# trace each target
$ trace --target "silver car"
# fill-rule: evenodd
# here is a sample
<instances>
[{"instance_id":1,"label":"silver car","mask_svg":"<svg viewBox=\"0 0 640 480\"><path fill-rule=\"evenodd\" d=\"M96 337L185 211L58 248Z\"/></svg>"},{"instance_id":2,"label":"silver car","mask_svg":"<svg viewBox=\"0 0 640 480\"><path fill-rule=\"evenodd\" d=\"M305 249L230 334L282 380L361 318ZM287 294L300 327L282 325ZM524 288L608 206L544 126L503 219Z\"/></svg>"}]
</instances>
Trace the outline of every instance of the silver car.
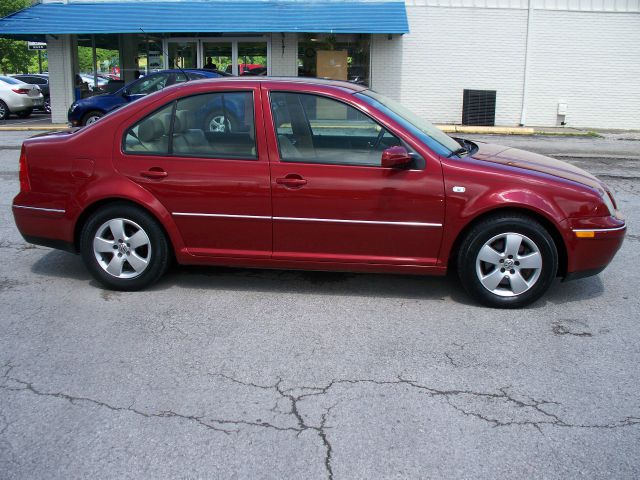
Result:
<instances>
[{"instance_id":1,"label":"silver car","mask_svg":"<svg viewBox=\"0 0 640 480\"><path fill-rule=\"evenodd\" d=\"M11 113L15 113L19 118L26 118L30 116L34 108L43 106L44 98L38 86L25 83L17 79L5 76L0 76L0 121L8 118Z\"/></svg>"}]
</instances>

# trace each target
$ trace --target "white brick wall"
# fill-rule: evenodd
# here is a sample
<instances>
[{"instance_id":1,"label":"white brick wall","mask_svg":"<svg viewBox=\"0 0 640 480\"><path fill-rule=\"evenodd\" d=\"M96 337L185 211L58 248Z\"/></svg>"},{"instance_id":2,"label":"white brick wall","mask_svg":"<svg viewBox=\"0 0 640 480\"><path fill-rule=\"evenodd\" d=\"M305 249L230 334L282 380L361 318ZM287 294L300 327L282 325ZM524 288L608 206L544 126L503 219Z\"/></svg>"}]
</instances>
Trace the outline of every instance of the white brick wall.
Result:
<instances>
[{"instance_id":1,"label":"white brick wall","mask_svg":"<svg viewBox=\"0 0 640 480\"><path fill-rule=\"evenodd\" d=\"M566 118L567 126L640 129L640 15L631 13L598 13L536 10L531 49L531 73L529 77L527 123L531 125L555 125L557 120L557 105L560 100L566 101L568 109Z\"/></svg>"},{"instance_id":2,"label":"white brick wall","mask_svg":"<svg viewBox=\"0 0 640 480\"><path fill-rule=\"evenodd\" d=\"M293 33L287 33L284 37L284 51L283 48L283 36L279 33L271 33L271 63L270 76L297 76L297 34Z\"/></svg>"},{"instance_id":3,"label":"white brick wall","mask_svg":"<svg viewBox=\"0 0 640 480\"><path fill-rule=\"evenodd\" d=\"M527 11L520 9L483 9L415 6L407 8L411 33L388 40L387 36L375 35L372 47L372 88L397 99L420 115L437 123L461 123L463 89L484 89L497 91L496 123L506 125L518 124L521 110Z\"/></svg>"},{"instance_id":4,"label":"white brick wall","mask_svg":"<svg viewBox=\"0 0 640 480\"><path fill-rule=\"evenodd\" d=\"M461 123L463 89L497 90L496 125L518 125L521 114L528 10L521 8L515 0L502 2L512 8L498 8L499 2L494 2L489 9L458 6L433 6L433 4L453 4L455 0L408 0L407 7L411 33L401 36L373 35L371 56L371 86L380 92L400 101L420 115L436 123ZM544 10L534 10L530 50L530 66L527 91L527 125L554 126L558 124L557 105L560 99L568 104L567 126L580 127L621 128L640 129L640 15L634 11L638 4L629 1L627 12L596 11L602 2L591 0L592 11L586 11L587 4L582 0L567 3L549 0ZM620 10L620 1L614 5Z\"/></svg>"}]
</instances>

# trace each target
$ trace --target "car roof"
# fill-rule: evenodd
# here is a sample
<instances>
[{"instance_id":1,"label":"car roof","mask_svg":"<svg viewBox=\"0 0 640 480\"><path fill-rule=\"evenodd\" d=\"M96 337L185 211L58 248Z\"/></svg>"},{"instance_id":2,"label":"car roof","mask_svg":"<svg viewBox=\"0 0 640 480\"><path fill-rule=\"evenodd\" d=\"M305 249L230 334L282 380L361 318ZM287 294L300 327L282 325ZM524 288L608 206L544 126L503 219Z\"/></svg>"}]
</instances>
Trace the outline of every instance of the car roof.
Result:
<instances>
[{"instance_id":1,"label":"car roof","mask_svg":"<svg viewBox=\"0 0 640 480\"><path fill-rule=\"evenodd\" d=\"M275 84L287 84L323 86L331 87L335 87L356 92L367 90L368 87L358 84L345 81L308 77L294 77L246 76L229 76L224 78L203 80L198 80L198 82L215 81L216 83L225 82L251 82L249 83L257 82Z\"/></svg>"}]
</instances>

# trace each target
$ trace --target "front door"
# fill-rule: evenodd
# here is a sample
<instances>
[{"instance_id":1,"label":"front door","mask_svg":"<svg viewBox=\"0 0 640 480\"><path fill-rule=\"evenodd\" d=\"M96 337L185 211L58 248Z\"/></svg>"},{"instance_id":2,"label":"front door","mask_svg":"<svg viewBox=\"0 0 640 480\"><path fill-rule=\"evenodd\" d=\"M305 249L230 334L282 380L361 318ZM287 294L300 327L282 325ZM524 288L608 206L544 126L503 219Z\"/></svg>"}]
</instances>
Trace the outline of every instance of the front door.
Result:
<instances>
[{"instance_id":1,"label":"front door","mask_svg":"<svg viewBox=\"0 0 640 480\"><path fill-rule=\"evenodd\" d=\"M400 145L409 147L404 141L352 106L332 98L304 93L270 91L268 98L264 95L264 109L272 111L266 122L273 125L271 151L271 179L273 210L273 235L274 259L297 261L324 261L328 262L408 265L432 265L436 263L441 240L444 211L444 197L441 168L439 164L416 155L413 166L408 169L381 168L381 153L388 147Z\"/></svg>"},{"instance_id":2,"label":"front door","mask_svg":"<svg viewBox=\"0 0 640 480\"><path fill-rule=\"evenodd\" d=\"M168 101L163 106L145 114L142 119L123 128L123 152L116 152L116 166L119 171L153 194L171 214L190 253L195 255L260 258L270 258L272 249L271 211L268 157L262 129L262 117L259 86L235 88L233 92L223 92L211 87L209 91ZM210 129L212 118L222 118L220 129Z\"/></svg>"}]
</instances>

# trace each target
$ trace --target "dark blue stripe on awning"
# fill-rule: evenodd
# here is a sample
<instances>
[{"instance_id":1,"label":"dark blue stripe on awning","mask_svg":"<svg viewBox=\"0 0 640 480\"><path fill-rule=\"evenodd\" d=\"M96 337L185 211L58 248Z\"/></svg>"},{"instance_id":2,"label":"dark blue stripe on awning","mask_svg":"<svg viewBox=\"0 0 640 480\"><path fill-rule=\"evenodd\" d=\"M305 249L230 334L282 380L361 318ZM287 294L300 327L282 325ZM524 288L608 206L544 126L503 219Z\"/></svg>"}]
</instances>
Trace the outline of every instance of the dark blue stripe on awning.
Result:
<instances>
[{"instance_id":1,"label":"dark blue stripe on awning","mask_svg":"<svg viewBox=\"0 0 640 480\"><path fill-rule=\"evenodd\" d=\"M37 4L0 20L0 36L23 36L49 34L75 34L140 33L141 29L148 33L265 32L303 32L403 34L409 31L404 1L337 0L322 1L270 0L211 0L206 1L156 2L139 1L133 2L57 3Z\"/></svg>"}]
</instances>

